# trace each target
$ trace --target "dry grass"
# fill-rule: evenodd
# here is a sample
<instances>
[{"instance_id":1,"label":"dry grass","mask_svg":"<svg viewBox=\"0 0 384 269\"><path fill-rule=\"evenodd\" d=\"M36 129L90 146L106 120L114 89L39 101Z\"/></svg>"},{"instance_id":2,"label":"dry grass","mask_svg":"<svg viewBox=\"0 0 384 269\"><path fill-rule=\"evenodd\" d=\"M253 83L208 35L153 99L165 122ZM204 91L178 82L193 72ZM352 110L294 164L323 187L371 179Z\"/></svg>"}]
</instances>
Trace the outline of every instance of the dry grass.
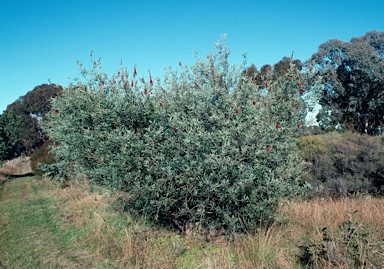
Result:
<instances>
[{"instance_id":1,"label":"dry grass","mask_svg":"<svg viewBox=\"0 0 384 269\"><path fill-rule=\"evenodd\" d=\"M384 222L384 199L367 196L367 197L344 198L336 199L318 199L307 201L296 202L281 208L280 213L288 219L295 226L297 230L305 231L311 233L317 227L321 227L338 228L345 220L355 221L363 225L367 225L382 231L384 237L384 232L381 228Z\"/></svg>"},{"instance_id":2,"label":"dry grass","mask_svg":"<svg viewBox=\"0 0 384 269\"><path fill-rule=\"evenodd\" d=\"M295 260L292 256L290 242L290 238L286 236L286 235L282 229L274 225L267 229L260 229L255 235L248 235L244 238L236 240L235 244L233 248L239 260L239 268L291 268L295 268Z\"/></svg>"},{"instance_id":3,"label":"dry grass","mask_svg":"<svg viewBox=\"0 0 384 269\"><path fill-rule=\"evenodd\" d=\"M316 268L356 268L356 264L352 265L351 258L355 254L360 264L358 268L382 268L384 265L384 257L382 253L384 250L384 231L382 228L384 221L384 198L374 198L369 197L361 197L334 199L316 199L309 201L304 201L296 202L281 208L280 213L285 217L287 221L284 228L293 244L292 247L299 246L305 244L310 247L316 263L311 266ZM350 232L354 239L344 237Z\"/></svg>"},{"instance_id":4,"label":"dry grass","mask_svg":"<svg viewBox=\"0 0 384 269\"><path fill-rule=\"evenodd\" d=\"M15 174L17 172L18 168L16 164L11 162L12 161L6 161L8 162L4 162L2 167L0 169L0 175L5 176L7 176Z\"/></svg>"},{"instance_id":5,"label":"dry grass","mask_svg":"<svg viewBox=\"0 0 384 269\"><path fill-rule=\"evenodd\" d=\"M356 226L355 232L368 241L363 246L359 240L353 250L362 264L359 268L384 268L384 230L382 226L384 222L384 199L369 196L337 199L318 199L288 202L278 210L281 218L269 228L260 227L255 233L236 237L235 241L216 240L208 242L201 238L182 235L147 225L144 220L135 220L116 206L118 202L129 199L124 193L112 192L100 188L91 190L90 186L79 181L72 181L68 187L63 188L51 181L43 180L38 184L46 186L38 197L56 201L55 208L59 209L62 219L74 228L73 243L78 246L85 246L90 256L101 263L110 264L118 268L187 268L234 268L239 269L268 268L357 268L345 260L346 249L342 249L344 240L340 236L340 226L348 220ZM0 176L21 175L31 172L28 158L19 158L4 163L0 170ZM302 253L299 246L312 247L314 262L308 267L300 264L299 258ZM327 229L330 240L325 243L323 229ZM330 246L336 258L330 258ZM352 247L352 243L348 243L346 247ZM8 220L4 217L4 223Z\"/></svg>"},{"instance_id":6,"label":"dry grass","mask_svg":"<svg viewBox=\"0 0 384 269\"><path fill-rule=\"evenodd\" d=\"M2 167L0 167L0 176L18 176L25 175L33 172L32 171L30 164L30 158L28 157L19 157L12 160L6 161L2 163Z\"/></svg>"}]
</instances>

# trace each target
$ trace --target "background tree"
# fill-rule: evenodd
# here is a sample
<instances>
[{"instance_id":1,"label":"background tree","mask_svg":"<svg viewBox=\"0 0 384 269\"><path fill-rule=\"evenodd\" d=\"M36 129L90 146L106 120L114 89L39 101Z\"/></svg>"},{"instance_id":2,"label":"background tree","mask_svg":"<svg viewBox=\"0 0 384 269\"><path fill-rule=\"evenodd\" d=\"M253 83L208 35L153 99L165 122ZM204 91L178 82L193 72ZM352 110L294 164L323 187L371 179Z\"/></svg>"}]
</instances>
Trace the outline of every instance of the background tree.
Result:
<instances>
[{"instance_id":1,"label":"background tree","mask_svg":"<svg viewBox=\"0 0 384 269\"><path fill-rule=\"evenodd\" d=\"M34 88L34 89L11 104L7 108L1 116L0 131L0 144L2 152L0 156L1 159L10 159L24 154L28 155L38 148L43 145L47 138L39 126L39 122L50 109L49 103L52 97L56 97L63 88L54 84L44 84Z\"/></svg>"},{"instance_id":2,"label":"background tree","mask_svg":"<svg viewBox=\"0 0 384 269\"><path fill-rule=\"evenodd\" d=\"M6 138L4 127L5 129L5 123L3 114L0 114L0 160L6 159L9 153L9 150L7 140L7 136Z\"/></svg>"},{"instance_id":3,"label":"background tree","mask_svg":"<svg viewBox=\"0 0 384 269\"><path fill-rule=\"evenodd\" d=\"M293 54L291 58L285 57L282 58L279 62L274 65L273 70L275 74L275 76L282 76L288 72L290 68L291 64L293 64L298 71L301 71L302 67L303 66L301 61L297 59L293 60L293 58L292 60Z\"/></svg>"},{"instance_id":4,"label":"background tree","mask_svg":"<svg viewBox=\"0 0 384 269\"><path fill-rule=\"evenodd\" d=\"M258 71L257 67L253 64L246 69L244 73L247 77L250 77L255 84L261 86L265 86L266 81L268 81L272 78L272 79L276 79L286 74L290 70L292 63L298 71L301 71L303 65L301 61L297 59L295 60L287 57L283 57L279 62L273 65L267 64L263 65L260 69L260 71ZM272 77L271 76L272 73Z\"/></svg>"},{"instance_id":5,"label":"background tree","mask_svg":"<svg viewBox=\"0 0 384 269\"><path fill-rule=\"evenodd\" d=\"M374 135L382 133L384 117L384 32L371 31L366 33L364 36L352 38L350 42L345 42L338 40L329 40L321 45L316 53L312 55L307 64L317 71L323 78L324 91L320 102L322 109L318 116L319 125L324 129L331 129L337 126L355 130L359 132Z\"/></svg>"}]
</instances>

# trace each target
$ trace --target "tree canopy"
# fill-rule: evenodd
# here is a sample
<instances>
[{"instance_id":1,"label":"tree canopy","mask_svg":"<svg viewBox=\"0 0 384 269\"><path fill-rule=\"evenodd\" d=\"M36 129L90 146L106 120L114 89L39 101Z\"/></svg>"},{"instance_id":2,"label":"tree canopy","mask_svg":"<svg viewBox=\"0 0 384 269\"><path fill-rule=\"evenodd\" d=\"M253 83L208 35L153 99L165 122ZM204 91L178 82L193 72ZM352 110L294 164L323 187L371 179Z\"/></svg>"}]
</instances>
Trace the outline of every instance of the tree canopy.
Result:
<instances>
[{"instance_id":1,"label":"tree canopy","mask_svg":"<svg viewBox=\"0 0 384 269\"><path fill-rule=\"evenodd\" d=\"M317 52L313 54L306 64L310 66L322 76L324 89L322 97L320 101L322 108L318 116L319 125L324 129L331 129L336 127L347 128L372 135L376 135L383 132L384 115L384 32L371 31L360 37L354 37L349 42L345 42L338 40L330 40L320 45Z\"/></svg>"},{"instance_id":2,"label":"tree canopy","mask_svg":"<svg viewBox=\"0 0 384 269\"><path fill-rule=\"evenodd\" d=\"M0 115L0 159L10 159L24 154L28 155L41 146L47 139L47 138L40 128L39 122L50 109L50 102L51 98L57 96L62 89L62 87L54 84L43 84L38 86L8 106L2 115Z\"/></svg>"},{"instance_id":3,"label":"tree canopy","mask_svg":"<svg viewBox=\"0 0 384 269\"><path fill-rule=\"evenodd\" d=\"M274 80L285 75L290 69L292 64L295 66L296 70L300 71L303 65L301 61L297 59L293 60L292 58L287 57L283 57L279 62L273 65L268 64L264 64L259 71L256 66L253 64L246 69L244 73L247 77L250 77L255 84L261 86L265 86L266 81Z\"/></svg>"}]
</instances>

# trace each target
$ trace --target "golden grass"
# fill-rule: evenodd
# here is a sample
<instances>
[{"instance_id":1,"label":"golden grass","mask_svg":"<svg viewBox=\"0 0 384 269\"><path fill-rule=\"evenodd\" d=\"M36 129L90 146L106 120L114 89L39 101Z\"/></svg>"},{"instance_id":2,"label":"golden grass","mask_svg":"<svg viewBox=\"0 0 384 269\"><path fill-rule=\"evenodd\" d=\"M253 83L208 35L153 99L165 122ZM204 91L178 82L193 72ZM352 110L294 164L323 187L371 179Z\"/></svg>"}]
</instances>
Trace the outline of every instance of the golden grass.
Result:
<instances>
[{"instance_id":1,"label":"golden grass","mask_svg":"<svg viewBox=\"0 0 384 269\"><path fill-rule=\"evenodd\" d=\"M290 244L289 237L286 236L283 230L273 225L273 226L267 229L260 229L255 235L248 235L244 238L237 240L233 248L239 260L239 268L294 268L295 262L290 252L290 247L286 247Z\"/></svg>"},{"instance_id":2,"label":"golden grass","mask_svg":"<svg viewBox=\"0 0 384 269\"><path fill-rule=\"evenodd\" d=\"M315 268L354 268L356 265L351 265L351 258L345 259L347 253L359 256L359 261L366 264L360 268L382 268L384 265L384 256L381 254L384 250L384 230L382 226L384 222L384 198L363 197L354 197L335 199L317 199L306 201L295 202L285 206L280 209L280 213L285 217L286 221L281 229L286 231L291 241L293 247L306 244L319 252L314 257L317 263ZM348 230L345 226L346 222L351 224L353 231L352 235L356 235L355 239L347 240L344 237ZM329 239L325 240L324 231Z\"/></svg>"},{"instance_id":3,"label":"golden grass","mask_svg":"<svg viewBox=\"0 0 384 269\"><path fill-rule=\"evenodd\" d=\"M30 173L32 173L32 170L30 166L30 158L28 157L19 157L12 160L6 161L2 163L2 167L0 167L0 175L5 176L9 176L14 175L18 176L23 175Z\"/></svg>"},{"instance_id":4,"label":"golden grass","mask_svg":"<svg viewBox=\"0 0 384 269\"><path fill-rule=\"evenodd\" d=\"M294 223L298 230L310 232L316 227L323 227L336 228L347 220L359 222L363 225L367 225L372 226L378 229L384 224L384 199L380 198L375 198L368 196L363 197L346 198L334 199L316 199L308 201L301 201L286 205L280 209L280 213L287 218L288 218L291 223Z\"/></svg>"},{"instance_id":5,"label":"golden grass","mask_svg":"<svg viewBox=\"0 0 384 269\"><path fill-rule=\"evenodd\" d=\"M4 165L0 168L0 175L7 176L14 174L17 172L18 168L16 164L12 163L9 161L6 162L2 164Z\"/></svg>"}]
</instances>

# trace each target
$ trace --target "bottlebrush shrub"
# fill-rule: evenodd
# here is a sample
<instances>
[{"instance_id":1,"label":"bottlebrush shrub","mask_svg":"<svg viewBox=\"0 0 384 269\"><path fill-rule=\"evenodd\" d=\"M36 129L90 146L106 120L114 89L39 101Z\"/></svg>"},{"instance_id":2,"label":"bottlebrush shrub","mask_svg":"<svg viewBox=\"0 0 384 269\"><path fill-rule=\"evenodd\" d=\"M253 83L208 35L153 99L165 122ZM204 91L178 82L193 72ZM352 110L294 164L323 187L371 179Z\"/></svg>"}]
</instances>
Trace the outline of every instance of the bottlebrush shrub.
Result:
<instances>
[{"instance_id":1,"label":"bottlebrush shrub","mask_svg":"<svg viewBox=\"0 0 384 269\"><path fill-rule=\"evenodd\" d=\"M137 78L136 70L131 78L124 68L110 78L97 69L98 63L92 71L82 70L85 82L76 82L63 91L60 97L53 100L52 109L45 124L45 130L56 143L52 150L63 174L72 172L63 168L72 167L74 171L92 182L128 192L131 198L128 207L134 213L146 216L156 223L174 226L182 230L197 226L209 229L224 229L229 232L248 231L256 229L261 222L269 222L282 199L300 192L304 184L301 180L303 172L302 160L295 154L299 122L303 122L306 108L300 96L300 89L310 92L318 88L317 82L308 73L299 73L293 68L283 77L269 82L269 89L261 89L242 75L245 66L228 65L229 52L224 39L216 44L216 52L208 54L207 59L198 58L193 66L179 65L176 70L167 69L162 80L158 79L156 83L146 83Z\"/></svg>"}]
</instances>

